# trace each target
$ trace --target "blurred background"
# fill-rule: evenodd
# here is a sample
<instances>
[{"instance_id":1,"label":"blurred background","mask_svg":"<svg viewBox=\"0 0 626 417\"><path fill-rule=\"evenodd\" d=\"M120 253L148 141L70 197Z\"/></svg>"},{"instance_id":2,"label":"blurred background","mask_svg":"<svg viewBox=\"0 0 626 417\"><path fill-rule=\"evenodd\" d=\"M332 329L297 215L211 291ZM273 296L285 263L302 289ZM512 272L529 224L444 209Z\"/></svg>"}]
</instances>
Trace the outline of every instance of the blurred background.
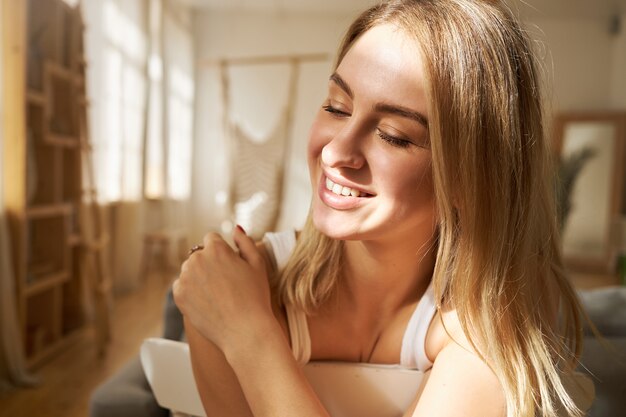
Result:
<instances>
[{"instance_id":1,"label":"blurred background","mask_svg":"<svg viewBox=\"0 0 626 417\"><path fill-rule=\"evenodd\" d=\"M167 291L190 247L209 231L223 232L227 238L236 223L259 239L265 231L301 228L308 210L310 191L305 152L309 126L325 96L327 82L342 35L358 12L377 2L365 0L0 0L0 202L0 416L160 415L136 359L142 338L170 333L168 321L174 313ZM546 129L553 145L566 266L573 282L589 304L618 328L617 337L624 340L626 258L626 0L508 0L509 6L523 21L540 57L547 95ZM598 366L611 367L612 360L605 356ZM615 392L626 394L623 384Z\"/></svg>"}]
</instances>

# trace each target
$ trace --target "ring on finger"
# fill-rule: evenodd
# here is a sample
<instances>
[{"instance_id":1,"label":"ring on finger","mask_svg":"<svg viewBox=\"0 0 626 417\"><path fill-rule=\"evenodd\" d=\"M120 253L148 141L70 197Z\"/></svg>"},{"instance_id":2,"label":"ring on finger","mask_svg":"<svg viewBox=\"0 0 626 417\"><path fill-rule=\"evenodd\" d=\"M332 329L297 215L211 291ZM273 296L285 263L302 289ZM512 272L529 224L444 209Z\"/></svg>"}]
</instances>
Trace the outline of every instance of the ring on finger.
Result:
<instances>
[{"instance_id":1,"label":"ring on finger","mask_svg":"<svg viewBox=\"0 0 626 417\"><path fill-rule=\"evenodd\" d=\"M189 256L191 255L195 252L204 249L204 246L202 245L195 245L189 250L188 255Z\"/></svg>"}]
</instances>

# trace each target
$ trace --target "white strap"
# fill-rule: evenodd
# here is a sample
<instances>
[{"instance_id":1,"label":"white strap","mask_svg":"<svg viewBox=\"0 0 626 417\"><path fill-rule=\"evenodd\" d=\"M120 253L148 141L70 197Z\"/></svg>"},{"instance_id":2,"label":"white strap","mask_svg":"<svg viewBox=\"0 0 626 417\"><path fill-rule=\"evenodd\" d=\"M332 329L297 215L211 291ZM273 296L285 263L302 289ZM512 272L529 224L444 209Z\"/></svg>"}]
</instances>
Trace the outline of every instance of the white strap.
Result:
<instances>
[{"instance_id":1,"label":"white strap","mask_svg":"<svg viewBox=\"0 0 626 417\"><path fill-rule=\"evenodd\" d=\"M264 243L273 256L276 263L277 270L281 271L286 265L296 244L296 235L295 231L284 231L286 232L272 233L266 233L263 238Z\"/></svg>"},{"instance_id":2,"label":"white strap","mask_svg":"<svg viewBox=\"0 0 626 417\"><path fill-rule=\"evenodd\" d=\"M425 351L425 344L427 332L431 322L436 312L436 308L434 300L434 291L431 283L420 300L408 324L403 338L401 354L401 365L410 368L415 368L423 372L431 368L433 364L428 358Z\"/></svg>"}]
</instances>

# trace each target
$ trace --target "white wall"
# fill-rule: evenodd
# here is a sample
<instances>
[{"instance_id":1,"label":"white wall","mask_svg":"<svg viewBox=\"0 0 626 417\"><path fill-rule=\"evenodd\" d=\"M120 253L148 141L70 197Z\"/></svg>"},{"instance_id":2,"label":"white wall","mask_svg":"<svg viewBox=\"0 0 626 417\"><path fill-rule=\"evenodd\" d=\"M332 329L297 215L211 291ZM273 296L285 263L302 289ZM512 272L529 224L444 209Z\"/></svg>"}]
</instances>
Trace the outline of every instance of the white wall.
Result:
<instances>
[{"instance_id":1,"label":"white wall","mask_svg":"<svg viewBox=\"0 0 626 417\"><path fill-rule=\"evenodd\" d=\"M611 84L610 70L612 57L612 40L608 30L608 22L600 19L580 19L535 19L528 23L528 28L533 38L538 40L545 72L549 96L554 111L604 110L608 107Z\"/></svg>"},{"instance_id":2,"label":"white wall","mask_svg":"<svg viewBox=\"0 0 626 417\"><path fill-rule=\"evenodd\" d=\"M305 219L310 198L310 189L305 154L308 131L315 113L323 101L335 51L344 31L351 20L351 16L252 13L240 14L229 12L200 12L194 18L194 33L196 45L196 103L192 224L191 238L198 240L206 230L217 230L227 214L224 206L215 201L220 192L227 191L229 182L227 152L222 133L221 85L217 66L201 65L202 61L227 57L242 57L299 53L329 53L331 60L303 64L301 68L291 136L292 140L282 214L278 229L300 227ZM235 67L229 73L231 81L231 116L248 130L262 137L272 130L286 103L288 82L290 71L287 64Z\"/></svg>"}]
</instances>

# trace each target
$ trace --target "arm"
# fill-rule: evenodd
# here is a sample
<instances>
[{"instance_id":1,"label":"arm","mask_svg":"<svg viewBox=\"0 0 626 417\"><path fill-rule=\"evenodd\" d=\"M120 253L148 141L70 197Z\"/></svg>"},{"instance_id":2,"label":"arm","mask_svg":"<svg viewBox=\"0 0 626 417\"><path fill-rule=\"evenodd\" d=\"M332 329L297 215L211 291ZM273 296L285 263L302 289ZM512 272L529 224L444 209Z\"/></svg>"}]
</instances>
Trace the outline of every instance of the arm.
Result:
<instances>
[{"instance_id":1,"label":"arm","mask_svg":"<svg viewBox=\"0 0 626 417\"><path fill-rule=\"evenodd\" d=\"M440 417L462 416L467 417L502 417L506 415L506 403L501 383L491 368L481 359L472 346L461 327L456 311L452 310L443 314L428 333L438 333L442 343L435 358L433 366L429 373L428 377L420 390L419 397L414 411L411 415L415 417L435 416Z\"/></svg>"},{"instance_id":2,"label":"arm","mask_svg":"<svg viewBox=\"0 0 626 417\"><path fill-rule=\"evenodd\" d=\"M185 318L185 330L190 348L191 361L195 379L203 406L208 415L243 417L251 417L252 415L238 381L232 369L221 351L214 343L203 337Z\"/></svg>"},{"instance_id":3,"label":"arm","mask_svg":"<svg viewBox=\"0 0 626 417\"><path fill-rule=\"evenodd\" d=\"M252 338L247 343L231 347L224 352L229 363L233 368L253 412L254 416L289 416L316 417L328 415L293 358L282 333L275 327L274 323L268 322L265 330L259 332L256 340ZM412 405L404 415L415 417L504 417L506 413L504 395L499 380L489 367L469 346L464 338L454 338L460 343L450 340L438 354L432 370L427 373Z\"/></svg>"},{"instance_id":4,"label":"arm","mask_svg":"<svg viewBox=\"0 0 626 417\"><path fill-rule=\"evenodd\" d=\"M189 344L194 375L203 405L208 415L249 416L253 415L246 398L250 398L255 410L254 416L300 415L327 416L295 361L285 361L284 358L292 358L292 354L279 327L276 335L265 337L245 349L243 345L232 354L230 362L215 344L201 335L186 319L185 327ZM301 393L302 389L306 390L315 407L325 414L305 414L300 411L311 408ZM282 400L291 398L304 399L283 407ZM301 387L293 387L292 380L303 382ZM282 404L278 409L274 404ZM238 373L231 366L234 360L234 368Z\"/></svg>"},{"instance_id":5,"label":"arm","mask_svg":"<svg viewBox=\"0 0 626 417\"><path fill-rule=\"evenodd\" d=\"M259 251L251 240L241 231L236 231L234 237L242 255L235 253L216 235L208 235L204 241L205 249L193 255L183 265L180 278L174 283L174 293L177 304L185 316L185 323L195 378L204 407L208 415L256 416L305 415L328 416L293 357L286 336L286 331L277 319L278 313L270 308L266 263ZM306 410L315 410L313 415Z\"/></svg>"},{"instance_id":6,"label":"arm","mask_svg":"<svg viewBox=\"0 0 626 417\"><path fill-rule=\"evenodd\" d=\"M208 415L226 415L235 417L244 416L253 416L242 390L238 379L223 353L213 342L203 336L186 318L184 322L188 342L190 346L190 352L195 381L205 410ZM280 324L284 334L288 335L288 328L281 309L277 306L273 306L274 315ZM269 274L272 268L269 256L263 244L259 242L256 246L264 256Z\"/></svg>"},{"instance_id":7,"label":"arm","mask_svg":"<svg viewBox=\"0 0 626 417\"><path fill-rule=\"evenodd\" d=\"M329 417L292 354L286 339L276 322L269 321L264 325L260 326L258 331L244 343L227 346L224 352L228 362L232 367L239 380L254 416L261 417L297 416L302 417Z\"/></svg>"}]
</instances>

